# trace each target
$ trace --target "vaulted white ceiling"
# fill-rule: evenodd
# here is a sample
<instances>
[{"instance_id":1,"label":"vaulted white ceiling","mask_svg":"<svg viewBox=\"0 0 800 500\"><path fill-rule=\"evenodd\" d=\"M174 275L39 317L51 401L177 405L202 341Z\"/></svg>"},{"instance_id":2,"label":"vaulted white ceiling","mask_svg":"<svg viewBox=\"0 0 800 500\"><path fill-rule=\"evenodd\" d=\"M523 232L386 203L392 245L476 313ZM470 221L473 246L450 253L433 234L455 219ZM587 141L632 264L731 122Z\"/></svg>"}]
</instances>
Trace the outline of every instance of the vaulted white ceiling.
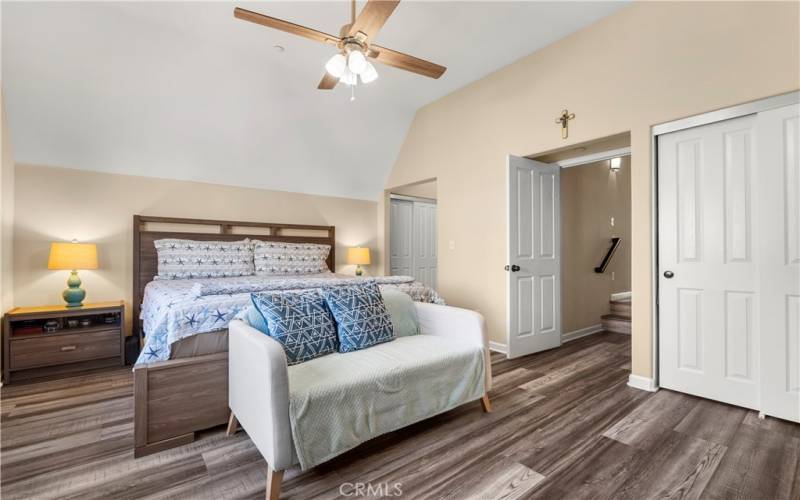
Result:
<instances>
[{"instance_id":1,"label":"vaulted white ceiling","mask_svg":"<svg viewBox=\"0 0 800 500\"><path fill-rule=\"evenodd\" d=\"M315 89L335 48L234 19L233 6L239 6L334 34L349 20L349 3L339 2L126 2L2 2L2 85L16 162L376 200L401 146L416 109L621 8L625 3L581 2L402 2L374 41L449 67L439 81L378 65L379 80L356 89L356 101L350 102L347 87L325 92Z\"/></svg>"}]
</instances>

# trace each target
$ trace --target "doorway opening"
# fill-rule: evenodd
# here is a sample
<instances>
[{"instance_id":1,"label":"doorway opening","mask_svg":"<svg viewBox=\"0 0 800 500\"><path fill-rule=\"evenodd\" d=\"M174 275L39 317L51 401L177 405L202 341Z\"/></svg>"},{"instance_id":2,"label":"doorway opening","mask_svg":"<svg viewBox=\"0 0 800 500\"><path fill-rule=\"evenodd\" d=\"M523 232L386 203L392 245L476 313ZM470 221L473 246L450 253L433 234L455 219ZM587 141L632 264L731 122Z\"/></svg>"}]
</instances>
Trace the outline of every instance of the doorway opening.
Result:
<instances>
[{"instance_id":1,"label":"doorway opening","mask_svg":"<svg viewBox=\"0 0 800 500\"><path fill-rule=\"evenodd\" d=\"M630 334L632 314L631 271L631 220L630 135L626 133L525 158L510 157L508 176L508 357L516 357L555 347L565 342L602 331Z\"/></svg>"},{"instance_id":2,"label":"doorway opening","mask_svg":"<svg viewBox=\"0 0 800 500\"><path fill-rule=\"evenodd\" d=\"M567 341L602 330L631 334L631 227L630 156L622 156L562 169L561 196L562 218L562 340Z\"/></svg>"},{"instance_id":3,"label":"doorway opening","mask_svg":"<svg viewBox=\"0 0 800 500\"><path fill-rule=\"evenodd\" d=\"M388 225L389 271L391 275L408 275L433 288L437 287L438 256L437 229L437 192L436 179L428 180L396 187L388 190Z\"/></svg>"}]
</instances>

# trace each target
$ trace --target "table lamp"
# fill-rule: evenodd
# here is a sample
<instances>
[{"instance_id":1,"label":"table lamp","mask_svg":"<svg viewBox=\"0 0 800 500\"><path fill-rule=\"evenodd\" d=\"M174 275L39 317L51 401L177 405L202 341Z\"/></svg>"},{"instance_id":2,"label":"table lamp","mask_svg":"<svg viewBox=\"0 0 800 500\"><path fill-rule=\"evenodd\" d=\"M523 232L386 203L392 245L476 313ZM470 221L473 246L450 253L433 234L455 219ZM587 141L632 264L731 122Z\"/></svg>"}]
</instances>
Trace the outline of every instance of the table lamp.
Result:
<instances>
[{"instance_id":1,"label":"table lamp","mask_svg":"<svg viewBox=\"0 0 800 500\"><path fill-rule=\"evenodd\" d=\"M80 287L81 281L77 274L78 270L98 269L96 244L74 242L52 242L50 250L48 264L48 269L55 270L70 270L71 274L67 281L68 288L63 291L62 296L67 303L67 307L81 307L86 294L85 290Z\"/></svg>"},{"instance_id":2,"label":"table lamp","mask_svg":"<svg viewBox=\"0 0 800 500\"><path fill-rule=\"evenodd\" d=\"M364 273L361 265L370 265L370 257L369 248L361 247L352 247L348 249L347 260L348 264L355 264L356 266L355 276L360 276Z\"/></svg>"}]
</instances>

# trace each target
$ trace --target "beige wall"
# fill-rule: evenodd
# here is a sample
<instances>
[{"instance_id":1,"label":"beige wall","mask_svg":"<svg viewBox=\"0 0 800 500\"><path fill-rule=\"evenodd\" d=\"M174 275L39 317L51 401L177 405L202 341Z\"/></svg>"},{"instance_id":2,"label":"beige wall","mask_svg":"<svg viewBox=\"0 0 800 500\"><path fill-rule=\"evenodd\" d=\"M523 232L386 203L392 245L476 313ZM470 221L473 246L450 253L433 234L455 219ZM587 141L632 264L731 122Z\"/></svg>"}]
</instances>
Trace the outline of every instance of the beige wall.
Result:
<instances>
[{"instance_id":1,"label":"beige wall","mask_svg":"<svg viewBox=\"0 0 800 500\"><path fill-rule=\"evenodd\" d=\"M0 172L0 315L10 309L13 304L13 247L12 240L14 209L14 162L11 145L10 133L7 123L4 105L0 97L0 107L2 134L2 166Z\"/></svg>"},{"instance_id":2,"label":"beige wall","mask_svg":"<svg viewBox=\"0 0 800 500\"><path fill-rule=\"evenodd\" d=\"M630 158L625 156L622 160L621 169L615 173L610 172L607 161L581 166L562 169L561 174L562 307L562 328L564 332L571 332L599 324L603 314L609 313L609 300L612 293L630 291L631 279L630 228ZM604 274L594 273L594 267L598 266L609 247L611 237L621 237L621 244ZM610 223L611 216L615 218L613 228Z\"/></svg>"},{"instance_id":3,"label":"beige wall","mask_svg":"<svg viewBox=\"0 0 800 500\"><path fill-rule=\"evenodd\" d=\"M100 269L80 272L88 301L124 299L130 306L132 283L132 218L133 214L226 220L280 222L306 224L336 225L337 270L352 274L354 267L345 264L347 246L363 246L376 249L376 202L197 183L39 166L18 165L16 169L16 213L14 231L14 299L17 306L60 303L68 272L46 270L50 241L76 239L98 244ZM382 269L381 256L375 251L373 266L367 266L369 271Z\"/></svg>"},{"instance_id":4,"label":"beige wall","mask_svg":"<svg viewBox=\"0 0 800 500\"><path fill-rule=\"evenodd\" d=\"M800 3L764 3L639 2L591 26L418 110L387 184L387 188L436 176L439 225L439 289L449 303L478 309L486 315L491 340L505 343L506 277L503 269L506 259L506 154L530 155L627 131L631 132L632 161L631 182L632 213L633 373L642 376L651 376L651 226L650 129L651 125L800 88L800 67ZM554 119L565 106L575 113L568 140L562 140ZM451 250L446 243L452 239L455 249Z\"/></svg>"}]
</instances>

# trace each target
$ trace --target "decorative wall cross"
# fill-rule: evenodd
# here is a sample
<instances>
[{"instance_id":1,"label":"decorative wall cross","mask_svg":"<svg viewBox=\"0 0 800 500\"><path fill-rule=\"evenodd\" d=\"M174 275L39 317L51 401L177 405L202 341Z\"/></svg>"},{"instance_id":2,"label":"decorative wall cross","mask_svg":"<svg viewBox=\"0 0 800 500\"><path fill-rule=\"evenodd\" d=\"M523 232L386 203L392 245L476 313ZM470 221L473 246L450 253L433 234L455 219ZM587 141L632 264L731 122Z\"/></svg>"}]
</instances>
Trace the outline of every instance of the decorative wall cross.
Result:
<instances>
[{"instance_id":1,"label":"decorative wall cross","mask_svg":"<svg viewBox=\"0 0 800 500\"><path fill-rule=\"evenodd\" d=\"M566 139L568 136L568 131L569 121L575 118L575 113L569 113L567 109L564 109L559 117L555 121L556 124L561 124L562 139Z\"/></svg>"}]
</instances>

